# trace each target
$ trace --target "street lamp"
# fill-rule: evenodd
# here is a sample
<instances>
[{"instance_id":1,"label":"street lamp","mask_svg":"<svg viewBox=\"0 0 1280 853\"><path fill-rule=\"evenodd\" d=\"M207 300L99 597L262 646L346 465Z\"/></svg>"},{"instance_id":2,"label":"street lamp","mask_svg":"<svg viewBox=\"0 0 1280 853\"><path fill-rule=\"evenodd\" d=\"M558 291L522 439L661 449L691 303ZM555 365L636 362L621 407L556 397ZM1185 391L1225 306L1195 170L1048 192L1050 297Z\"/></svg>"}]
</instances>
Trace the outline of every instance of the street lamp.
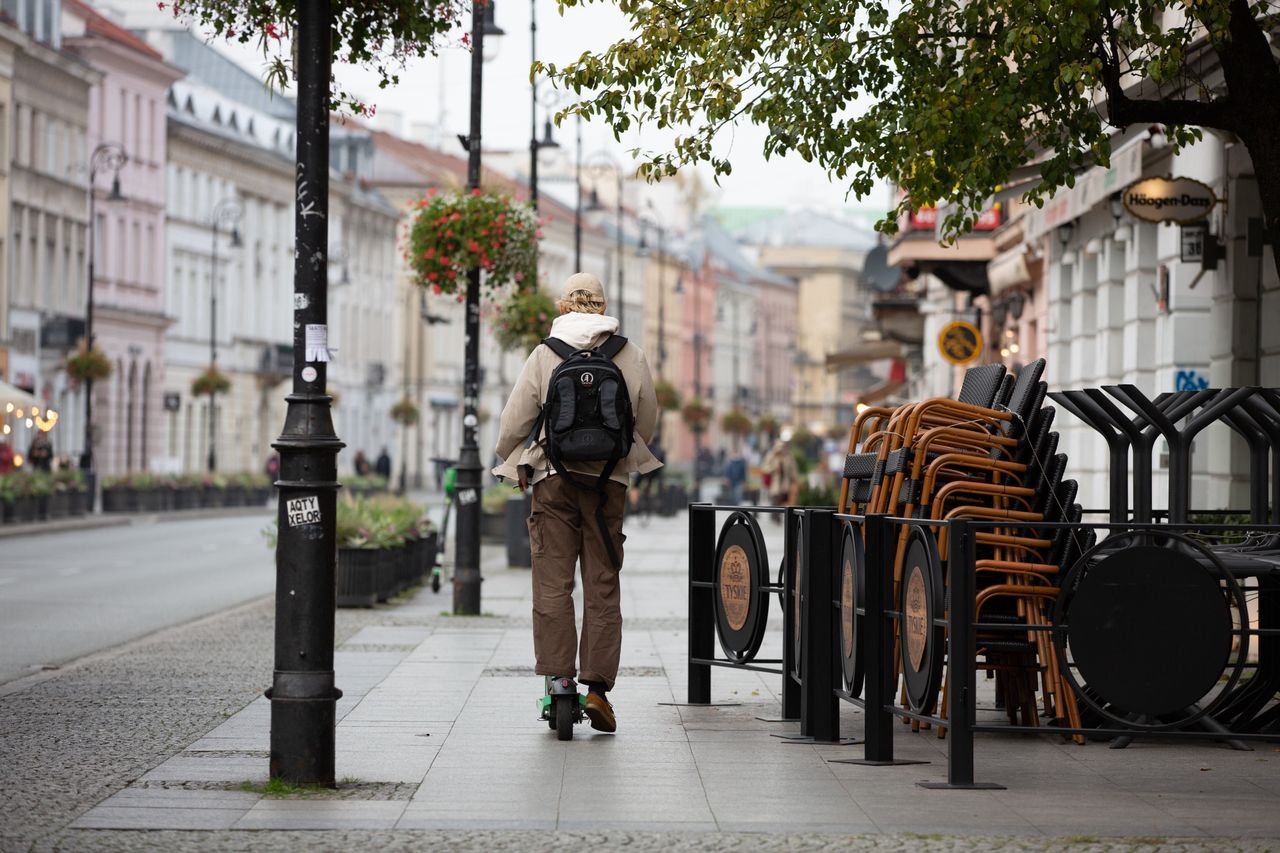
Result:
<instances>
[{"instance_id":1,"label":"street lamp","mask_svg":"<svg viewBox=\"0 0 1280 853\"><path fill-rule=\"evenodd\" d=\"M96 177L99 171L110 170L113 175L111 190L106 200L115 202L125 200L120 190L119 172L127 163L129 158L123 147L116 143L102 143L95 148L89 159L88 237L87 292L85 330L85 348L91 350L94 342L93 329L96 234ZM93 382L92 378L85 380L84 417L84 446L79 467L85 472L91 503L96 492L92 432L92 414Z\"/></svg>"},{"instance_id":2,"label":"street lamp","mask_svg":"<svg viewBox=\"0 0 1280 853\"><path fill-rule=\"evenodd\" d=\"M575 189L574 250L574 273L582 271L582 222L583 204L582 181L582 116L580 112L576 114Z\"/></svg>"},{"instance_id":3,"label":"street lamp","mask_svg":"<svg viewBox=\"0 0 1280 853\"><path fill-rule=\"evenodd\" d=\"M624 211L623 204L624 174L621 165L605 152L597 152L592 158L592 168L612 171L616 178L616 220L615 224L616 254L616 283L617 315L621 328L625 313L624 292L623 215ZM598 211L603 209L599 202L598 192L593 188L588 206L588 211Z\"/></svg>"},{"instance_id":4,"label":"street lamp","mask_svg":"<svg viewBox=\"0 0 1280 853\"><path fill-rule=\"evenodd\" d=\"M232 248L240 248L242 241L238 227L243 215L242 207L235 198L223 199L216 205L211 215L212 240L211 247L210 303L210 372L216 371L217 349L216 344L218 239L220 228L226 228L230 234L230 244ZM209 444L207 462L208 472L216 471L216 438L217 434L216 401L216 390L211 384L209 395L209 406L208 429Z\"/></svg>"},{"instance_id":5,"label":"street lamp","mask_svg":"<svg viewBox=\"0 0 1280 853\"><path fill-rule=\"evenodd\" d=\"M529 176L531 205L536 212L538 205L538 154L541 149L559 148L559 143L553 139L550 118L545 119L543 140L539 140L537 133L538 82L535 78L531 83L530 95L531 99L530 164ZM537 60L536 41L536 8L537 0L530 0L530 30L531 64Z\"/></svg>"},{"instance_id":6,"label":"street lamp","mask_svg":"<svg viewBox=\"0 0 1280 853\"><path fill-rule=\"evenodd\" d=\"M479 350L481 269L475 266L468 271L466 296L463 413L463 432L458 464L455 494L458 521L455 552L453 612L458 615L479 615L481 611L480 532L480 493L482 468L477 441L479 382ZM472 191L481 186L483 51L485 33L499 34L490 17L486 27L486 7L492 9L492 0L472 0L472 34L470 130L466 139L468 152L467 187Z\"/></svg>"}]
</instances>

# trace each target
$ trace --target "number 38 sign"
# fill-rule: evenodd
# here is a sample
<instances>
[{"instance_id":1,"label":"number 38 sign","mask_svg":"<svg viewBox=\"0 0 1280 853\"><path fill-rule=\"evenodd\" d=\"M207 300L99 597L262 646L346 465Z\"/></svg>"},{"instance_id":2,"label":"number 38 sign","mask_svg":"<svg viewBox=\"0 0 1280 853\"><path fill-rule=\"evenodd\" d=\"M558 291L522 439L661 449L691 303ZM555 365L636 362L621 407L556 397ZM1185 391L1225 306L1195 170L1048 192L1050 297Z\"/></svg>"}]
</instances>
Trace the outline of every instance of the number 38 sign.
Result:
<instances>
[{"instance_id":1,"label":"number 38 sign","mask_svg":"<svg viewBox=\"0 0 1280 853\"><path fill-rule=\"evenodd\" d=\"M960 365L969 363L977 359L982 350L982 334L973 324L963 321L954 321L943 327L938 337L938 349L943 358L953 364Z\"/></svg>"}]
</instances>

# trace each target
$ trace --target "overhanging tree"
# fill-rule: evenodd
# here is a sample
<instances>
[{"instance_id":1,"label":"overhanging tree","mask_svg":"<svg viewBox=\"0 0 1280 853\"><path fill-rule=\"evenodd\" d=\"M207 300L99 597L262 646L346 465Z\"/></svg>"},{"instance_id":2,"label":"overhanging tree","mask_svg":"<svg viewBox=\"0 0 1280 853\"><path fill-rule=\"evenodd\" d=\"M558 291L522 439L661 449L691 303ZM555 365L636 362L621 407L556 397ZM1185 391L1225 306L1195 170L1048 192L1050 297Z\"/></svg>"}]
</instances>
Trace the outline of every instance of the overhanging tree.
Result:
<instances>
[{"instance_id":1,"label":"overhanging tree","mask_svg":"<svg viewBox=\"0 0 1280 853\"><path fill-rule=\"evenodd\" d=\"M1177 146L1197 139L1206 127L1238 136L1252 157L1272 247L1280 217L1280 73L1267 36L1280 28L1280 10L1271 0L881 0L752 0L744 2L620 0L633 28L632 37L563 66L545 69L583 99L574 107L588 117L601 115L618 134L634 127L674 128L679 133L669 150L642 151L641 175L668 176L684 165L706 161L719 176L731 173L731 162L712 144L722 130L742 120L766 127L765 156L793 152L820 165L859 196L870 193L878 176L888 178L907 191L898 211L947 198L954 205L940 226L948 238L970 229L996 186L1008 183L1015 169L1037 159L1041 169L1026 198L1037 205L1091 164L1109 165L1111 131L1128 125L1163 124ZM559 0L565 8L597 0ZM893 231L893 215L880 226Z\"/></svg>"}]
</instances>

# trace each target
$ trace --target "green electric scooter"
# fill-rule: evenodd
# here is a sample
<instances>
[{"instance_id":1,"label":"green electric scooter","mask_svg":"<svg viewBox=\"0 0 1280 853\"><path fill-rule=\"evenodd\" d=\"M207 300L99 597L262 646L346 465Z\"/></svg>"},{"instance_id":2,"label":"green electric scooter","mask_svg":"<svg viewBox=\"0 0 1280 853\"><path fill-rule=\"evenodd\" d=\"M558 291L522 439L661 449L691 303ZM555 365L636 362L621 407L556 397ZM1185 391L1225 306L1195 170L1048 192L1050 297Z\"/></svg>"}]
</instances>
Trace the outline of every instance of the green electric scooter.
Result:
<instances>
[{"instance_id":1,"label":"green electric scooter","mask_svg":"<svg viewBox=\"0 0 1280 853\"><path fill-rule=\"evenodd\" d=\"M540 719L547 721L550 728L556 731L558 740L563 741L571 740L573 736L573 726L585 719L586 695L578 693L577 685L574 679L567 677L556 677L546 676L545 681L545 693L537 703L540 710Z\"/></svg>"}]
</instances>

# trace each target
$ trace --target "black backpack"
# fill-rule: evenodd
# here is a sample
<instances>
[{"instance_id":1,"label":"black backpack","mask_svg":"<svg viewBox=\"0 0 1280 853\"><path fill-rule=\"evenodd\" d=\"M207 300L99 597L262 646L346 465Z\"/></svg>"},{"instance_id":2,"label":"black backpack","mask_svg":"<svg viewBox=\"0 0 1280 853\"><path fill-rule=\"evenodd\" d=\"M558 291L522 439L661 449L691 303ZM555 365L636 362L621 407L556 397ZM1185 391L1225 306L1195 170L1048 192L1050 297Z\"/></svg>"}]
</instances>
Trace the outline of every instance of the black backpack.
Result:
<instances>
[{"instance_id":1,"label":"black backpack","mask_svg":"<svg viewBox=\"0 0 1280 853\"><path fill-rule=\"evenodd\" d=\"M608 531L604 513L607 496L605 488L618 463L630 454L634 432L634 419L629 392L622 371L612 360L628 344L625 337L611 334L598 348L579 350L552 336L542 342L562 359L550 377L546 401L530 435L531 445L545 428L544 448L550 464L565 481L579 488L593 488L599 495L596 519L614 568L620 568L620 560ZM604 467L593 485L581 475L568 470L568 462L604 462Z\"/></svg>"}]
</instances>

